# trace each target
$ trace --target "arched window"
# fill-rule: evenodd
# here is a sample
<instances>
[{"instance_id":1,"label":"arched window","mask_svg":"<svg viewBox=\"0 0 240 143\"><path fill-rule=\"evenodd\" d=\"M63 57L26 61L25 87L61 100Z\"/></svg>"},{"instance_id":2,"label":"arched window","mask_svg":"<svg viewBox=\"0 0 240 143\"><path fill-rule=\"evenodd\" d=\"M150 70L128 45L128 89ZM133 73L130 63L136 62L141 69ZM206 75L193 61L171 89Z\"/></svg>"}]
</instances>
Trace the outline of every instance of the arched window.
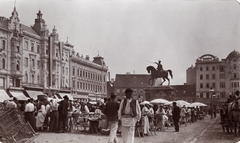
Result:
<instances>
[{"instance_id":1,"label":"arched window","mask_svg":"<svg viewBox=\"0 0 240 143\"><path fill-rule=\"evenodd\" d=\"M5 69L5 59L3 57L2 62L2 69Z\"/></svg>"},{"instance_id":2,"label":"arched window","mask_svg":"<svg viewBox=\"0 0 240 143\"><path fill-rule=\"evenodd\" d=\"M20 63L21 62L17 61L16 68L17 71L21 70L20 69Z\"/></svg>"}]
</instances>

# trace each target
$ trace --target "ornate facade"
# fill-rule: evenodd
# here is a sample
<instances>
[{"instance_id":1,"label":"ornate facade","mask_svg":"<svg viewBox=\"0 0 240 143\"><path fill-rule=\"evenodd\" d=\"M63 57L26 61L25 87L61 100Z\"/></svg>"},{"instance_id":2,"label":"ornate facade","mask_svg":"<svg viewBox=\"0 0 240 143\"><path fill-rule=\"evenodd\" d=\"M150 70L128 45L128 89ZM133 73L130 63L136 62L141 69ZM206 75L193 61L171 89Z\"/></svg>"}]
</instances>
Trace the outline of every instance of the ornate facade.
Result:
<instances>
[{"instance_id":1,"label":"ornate facade","mask_svg":"<svg viewBox=\"0 0 240 143\"><path fill-rule=\"evenodd\" d=\"M41 91L44 93L52 95L60 93L69 94L74 94L77 99L82 95L87 95L98 92L103 95L106 95L106 74L108 69L104 62L102 57L96 56L92 63L88 58L83 58L75 55L74 46L67 42L60 42L58 36L57 30L55 26L50 34L41 11L38 11L34 25L30 27L20 23L17 12L15 6L10 18L0 17L0 84L0 88L5 90L14 88L21 90L36 90ZM99 57L102 63L98 64Z\"/></svg>"},{"instance_id":2,"label":"ornate facade","mask_svg":"<svg viewBox=\"0 0 240 143\"><path fill-rule=\"evenodd\" d=\"M197 73L190 75L194 75L196 76L192 76L193 80L188 80L191 81L196 81L196 96L197 100L209 104L212 102L215 102L215 106L219 106L226 101L229 95L234 93L236 90L240 90L240 54L239 52L234 50L226 57L226 59L219 60L217 57L210 54L206 54L198 58L196 61L194 69ZM212 101L213 96L212 98L213 93L215 95L214 97L214 101ZM189 74L186 76L190 78ZM211 90L212 88L213 92L212 94ZM187 74L189 73L188 71Z\"/></svg>"}]
</instances>

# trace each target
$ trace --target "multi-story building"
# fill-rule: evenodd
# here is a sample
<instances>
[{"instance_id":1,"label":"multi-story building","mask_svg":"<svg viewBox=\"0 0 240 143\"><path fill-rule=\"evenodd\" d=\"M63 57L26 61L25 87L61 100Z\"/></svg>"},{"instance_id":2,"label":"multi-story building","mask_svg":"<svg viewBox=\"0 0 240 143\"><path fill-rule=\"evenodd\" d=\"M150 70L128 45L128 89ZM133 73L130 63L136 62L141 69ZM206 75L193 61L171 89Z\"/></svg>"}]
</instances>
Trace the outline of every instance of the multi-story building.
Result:
<instances>
[{"instance_id":1,"label":"multi-story building","mask_svg":"<svg viewBox=\"0 0 240 143\"><path fill-rule=\"evenodd\" d=\"M187 77L193 77L192 81L196 79L196 97L198 101L206 103L209 105L213 106L213 108L217 108L218 107L226 101L229 94L234 94L235 90L240 90L239 83L240 85L240 54L239 52L234 50L228 55L226 59L219 60L217 57L210 54L206 54L200 57L196 60L195 66L196 72L195 76L196 77L187 75Z\"/></svg>"},{"instance_id":2,"label":"multi-story building","mask_svg":"<svg viewBox=\"0 0 240 143\"><path fill-rule=\"evenodd\" d=\"M10 18L0 17L0 42L1 40L0 49L0 89L5 90L13 96L23 99L26 94L36 100L38 94L58 95L59 96L67 95L72 98L71 94L74 93L77 98L76 87L73 83L73 78L75 80L74 67L82 72L88 78L79 78L77 81L85 86L81 91L88 95L96 91L103 95L106 95L106 73L108 69L104 62L102 57L99 56L91 62L87 59L80 58L73 55L74 46L67 42L63 42L59 41L59 36L55 27L50 34L42 14L40 10L37 14L34 25L30 27L20 23L20 22L16 8L15 7ZM99 64L97 59L103 62Z\"/></svg>"}]
</instances>

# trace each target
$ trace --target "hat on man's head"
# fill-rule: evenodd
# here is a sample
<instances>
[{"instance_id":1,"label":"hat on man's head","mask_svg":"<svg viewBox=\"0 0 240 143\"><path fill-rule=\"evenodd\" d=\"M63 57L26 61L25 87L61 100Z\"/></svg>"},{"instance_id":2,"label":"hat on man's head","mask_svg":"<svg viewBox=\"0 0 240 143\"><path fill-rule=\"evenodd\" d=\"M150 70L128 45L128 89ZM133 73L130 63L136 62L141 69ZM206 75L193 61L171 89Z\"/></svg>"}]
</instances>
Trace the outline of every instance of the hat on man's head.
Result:
<instances>
[{"instance_id":1,"label":"hat on man's head","mask_svg":"<svg viewBox=\"0 0 240 143\"><path fill-rule=\"evenodd\" d=\"M68 100L69 99L67 95L66 94L63 98Z\"/></svg>"},{"instance_id":2,"label":"hat on man's head","mask_svg":"<svg viewBox=\"0 0 240 143\"><path fill-rule=\"evenodd\" d=\"M129 88L127 88L124 93L129 93L133 92L133 90Z\"/></svg>"},{"instance_id":3,"label":"hat on man's head","mask_svg":"<svg viewBox=\"0 0 240 143\"><path fill-rule=\"evenodd\" d=\"M176 105L178 103L174 102L173 101L173 105Z\"/></svg>"},{"instance_id":4,"label":"hat on man's head","mask_svg":"<svg viewBox=\"0 0 240 143\"><path fill-rule=\"evenodd\" d=\"M112 93L111 93L110 97L112 98L116 98L116 94Z\"/></svg>"}]
</instances>

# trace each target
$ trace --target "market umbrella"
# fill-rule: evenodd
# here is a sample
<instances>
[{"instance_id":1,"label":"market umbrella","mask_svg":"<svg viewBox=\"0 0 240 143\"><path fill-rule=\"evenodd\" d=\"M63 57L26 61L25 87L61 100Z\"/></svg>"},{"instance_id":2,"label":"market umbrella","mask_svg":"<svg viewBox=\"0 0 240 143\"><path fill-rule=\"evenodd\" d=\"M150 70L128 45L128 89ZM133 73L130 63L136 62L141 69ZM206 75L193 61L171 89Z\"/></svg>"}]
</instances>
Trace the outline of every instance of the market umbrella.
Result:
<instances>
[{"instance_id":1,"label":"market umbrella","mask_svg":"<svg viewBox=\"0 0 240 143\"><path fill-rule=\"evenodd\" d=\"M148 101L144 101L140 103L141 105L150 104L150 102Z\"/></svg>"},{"instance_id":2,"label":"market umbrella","mask_svg":"<svg viewBox=\"0 0 240 143\"><path fill-rule=\"evenodd\" d=\"M189 102L182 100L176 100L178 101L174 101L176 102L178 106L183 107L184 105L188 107L190 104Z\"/></svg>"},{"instance_id":3,"label":"market umbrella","mask_svg":"<svg viewBox=\"0 0 240 143\"><path fill-rule=\"evenodd\" d=\"M171 103L167 100L159 98L160 99L155 99L151 101L150 102L150 103L161 104L169 104Z\"/></svg>"},{"instance_id":4,"label":"market umbrella","mask_svg":"<svg viewBox=\"0 0 240 143\"><path fill-rule=\"evenodd\" d=\"M206 104L199 102L196 102L192 103L188 106L190 107L203 106L208 106Z\"/></svg>"}]
</instances>

